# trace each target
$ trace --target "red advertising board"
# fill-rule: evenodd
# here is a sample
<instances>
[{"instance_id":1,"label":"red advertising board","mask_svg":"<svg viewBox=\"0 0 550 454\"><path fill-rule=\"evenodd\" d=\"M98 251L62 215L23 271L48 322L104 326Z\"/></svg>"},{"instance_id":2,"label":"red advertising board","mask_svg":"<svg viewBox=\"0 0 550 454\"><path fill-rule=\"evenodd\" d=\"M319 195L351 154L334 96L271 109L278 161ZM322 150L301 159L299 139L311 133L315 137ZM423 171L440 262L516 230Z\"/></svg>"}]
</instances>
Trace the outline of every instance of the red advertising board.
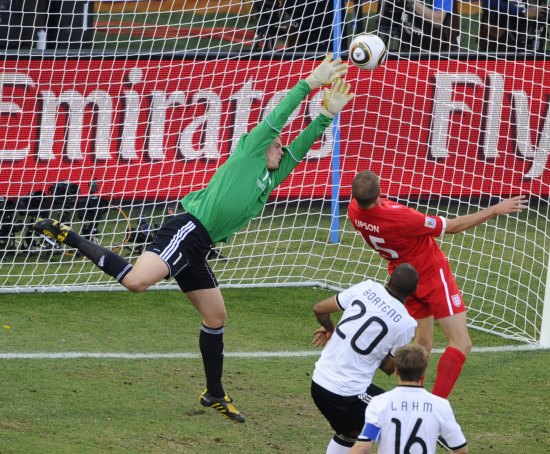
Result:
<instances>
[{"instance_id":1,"label":"red advertising board","mask_svg":"<svg viewBox=\"0 0 550 454\"><path fill-rule=\"evenodd\" d=\"M241 134L255 125L301 76L309 73L312 63L300 60L269 62L245 60L112 59L9 58L0 62L0 196L22 196L60 181L78 182L85 192L91 181L97 181L101 195L129 199L178 198L205 185L217 167L227 159ZM447 196L530 194L546 197L550 195L550 115L548 107L550 87L545 81L550 65L547 61L470 60L430 61L391 60L373 72L351 69L347 77L357 95L340 119L339 163L341 179L340 197L349 199L351 178L359 170L370 169L382 175L386 194L403 197L432 194ZM331 186L333 131L329 129L304 161L273 195L280 197L330 198ZM303 102L282 135L284 143L292 139L320 109L321 90Z\"/></svg>"}]
</instances>

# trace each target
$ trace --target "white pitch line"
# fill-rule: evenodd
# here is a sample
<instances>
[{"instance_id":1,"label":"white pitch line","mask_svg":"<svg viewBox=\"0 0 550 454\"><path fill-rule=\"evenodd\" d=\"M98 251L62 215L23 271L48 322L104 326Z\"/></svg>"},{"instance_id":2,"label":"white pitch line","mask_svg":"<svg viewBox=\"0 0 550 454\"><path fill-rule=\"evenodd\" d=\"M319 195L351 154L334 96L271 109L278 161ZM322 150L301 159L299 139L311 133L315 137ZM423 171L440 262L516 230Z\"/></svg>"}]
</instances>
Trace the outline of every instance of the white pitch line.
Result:
<instances>
[{"instance_id":1,"label":"white pitch line","mask_svg":"<svg viewBox=\"0 0 550 454\"><path fill-rule=\"evenodd\" d=\"M110 352L30 352L26 353L0 353L0 359L79 359L83 358L106 359L199 359L201 354L191 353L126 353L122 352L118 353ZM306 357L319 356L321 351L287 351L265 352L260 351L258 352L226 352L225 357L244 358L277 358ZM517 351L540 350L539 346L531 344L526 345L517 345L473 348L472 353L500 352ZM444 349L434 349L432 353L442 353Z\"/></svg>"}]
</instances>

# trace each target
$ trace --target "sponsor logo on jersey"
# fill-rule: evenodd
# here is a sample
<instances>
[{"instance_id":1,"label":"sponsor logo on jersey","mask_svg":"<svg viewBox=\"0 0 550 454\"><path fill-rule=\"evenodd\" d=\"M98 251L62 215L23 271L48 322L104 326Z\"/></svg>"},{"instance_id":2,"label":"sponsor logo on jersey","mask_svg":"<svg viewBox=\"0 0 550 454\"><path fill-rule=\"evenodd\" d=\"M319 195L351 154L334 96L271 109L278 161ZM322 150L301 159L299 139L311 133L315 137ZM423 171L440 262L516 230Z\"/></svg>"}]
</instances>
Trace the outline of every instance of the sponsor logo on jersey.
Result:
<instances>
[{"instance_id":1,"label":"sponsor logo on jersey","mask_svg":"<svg viewBox=\"0 0 550 454\"><path fill-rule=\"evenodd\" d=\"M455 307L460 307L462 302L459 294L455 294L451 296L452 302Z\"/></svg>"},{"instance_id":2,"label":"sponsor logo on jersey","mask_svg":"<svg viewBox=\"0 0 550 454\"><path fill-rule=\"evenodd\" d=\"M436 227L436 220L432 218L426 217L425 220L425 227L429 228L433 228L432 229Z\"/></svg>"}]
</instances>

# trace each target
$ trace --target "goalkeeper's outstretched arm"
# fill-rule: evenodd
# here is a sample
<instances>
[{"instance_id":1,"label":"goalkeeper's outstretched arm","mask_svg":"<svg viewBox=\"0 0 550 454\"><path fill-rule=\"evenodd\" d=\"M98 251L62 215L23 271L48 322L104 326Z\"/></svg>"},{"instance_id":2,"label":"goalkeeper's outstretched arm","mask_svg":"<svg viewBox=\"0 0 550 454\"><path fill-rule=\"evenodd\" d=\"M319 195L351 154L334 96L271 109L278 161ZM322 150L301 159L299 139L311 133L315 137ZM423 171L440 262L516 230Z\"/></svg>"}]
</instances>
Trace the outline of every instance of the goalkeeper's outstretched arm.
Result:
<instances>
[{"instance_id":1,"label":"goalkeeper's outstretched arm","mask_svg":"<svg viewBox=\"0 0 550 454\"><path fill-rule=\"evenodd\" d=\"M324 93L323 106L320 113L308 126L305 130L301 132L291 144L285 148L285 154L280 163L278 170L275 171L273 177L278 184L284 180L305 156L317 138L321 136L325 129L329 126L336 115L340 112L355 95L351 92L351 85L342 78L338 78L330 90L326 87Z\"/></svg>"},{"instance_id":2,"label":"goalkeeper's outstretched arm","mask_svg":"<svg viewBox=\"0 0 550 454\"><path fill-rule=\"evenodd\" d=\"M332 54L328 54L325 58L312 72L309 76L295 85L271 112L267 115L265 119L252 129L249 135L242 137L246 142L246 147L241 148L248 154L259 156L264 153L273 140L279 136L290 116L311 91L324 85L329 85L347 74L347 64L342 62L340 58L334 59Z\"/></svg>"}]
</instances>

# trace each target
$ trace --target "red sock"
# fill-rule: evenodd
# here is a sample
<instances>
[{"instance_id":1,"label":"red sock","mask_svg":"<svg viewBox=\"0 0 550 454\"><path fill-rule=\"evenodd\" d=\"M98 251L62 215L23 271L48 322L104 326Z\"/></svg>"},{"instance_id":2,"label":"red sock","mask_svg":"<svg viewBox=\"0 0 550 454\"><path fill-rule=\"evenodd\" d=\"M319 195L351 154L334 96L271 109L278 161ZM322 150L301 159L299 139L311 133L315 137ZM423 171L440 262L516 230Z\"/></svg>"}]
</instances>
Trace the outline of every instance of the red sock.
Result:
<instances>
[{"instance_id":1,"label":"red sock","mask_svg":"<svg viewBox=\"0 0 550 454\"><path fill-rule=\"evenodd\" d=\"M451 347L447 347L440 359L438 365L436 379L432 393L443 398L447 398L450 394L462 370L462 367L466 359L463 353L458 349Z\"/></svg>"}]
</instances>

